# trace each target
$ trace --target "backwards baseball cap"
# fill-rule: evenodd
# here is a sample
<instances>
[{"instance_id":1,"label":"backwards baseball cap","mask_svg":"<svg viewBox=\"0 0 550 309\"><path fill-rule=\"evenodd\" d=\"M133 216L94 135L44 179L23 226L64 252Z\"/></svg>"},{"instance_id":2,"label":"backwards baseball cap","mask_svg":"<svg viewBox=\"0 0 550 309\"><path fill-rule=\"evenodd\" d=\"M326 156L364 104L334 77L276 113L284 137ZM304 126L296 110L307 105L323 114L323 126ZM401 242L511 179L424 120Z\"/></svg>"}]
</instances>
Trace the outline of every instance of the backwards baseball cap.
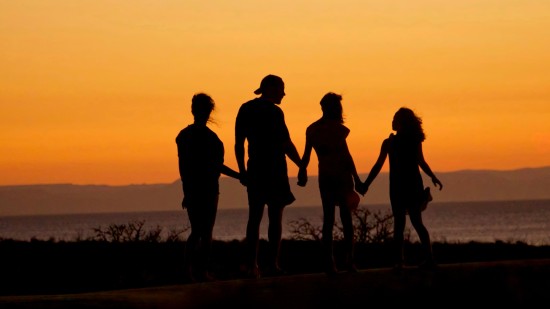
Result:
<instances>
[{"instance_id":1,"label":"backwards baseball cap","mask_svg":"<svg viewBox=\"0 0 550 309\"><path fill-rule=\"evenodd\" d=\"M262 94L265 89L270 87L284 85L284 83L281 77L274 75L270 74L270 75L265 76L262 80L259 88L254 91L255 94Z\"/></svg>"}]
</instances>

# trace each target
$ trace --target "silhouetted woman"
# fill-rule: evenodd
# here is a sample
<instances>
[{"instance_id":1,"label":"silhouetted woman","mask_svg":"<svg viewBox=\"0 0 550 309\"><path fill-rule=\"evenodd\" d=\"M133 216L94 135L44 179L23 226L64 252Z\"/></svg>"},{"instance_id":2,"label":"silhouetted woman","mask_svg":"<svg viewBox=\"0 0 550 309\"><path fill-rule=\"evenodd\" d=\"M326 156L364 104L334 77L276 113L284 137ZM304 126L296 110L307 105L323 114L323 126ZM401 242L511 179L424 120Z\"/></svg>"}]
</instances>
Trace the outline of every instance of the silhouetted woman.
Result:
<instances>
[{"instance_id":1,"label":"silhouetted woman","mask_svg":"<svg viewBox=\"0 0 550 309\"><path fill-rule=\"evenodd\" d=\"M216 105L209 95L202 93L193 95L191 109L194 119L194 123L181 130L176 139L179 161L179 170L184 195L182 206L187 212L191 227L191 232L186 243L184 262L184 268L186 279L191 282L198 281L209 281L213 279L208 271L213 231L218 206L219 184L220 173L239 179L239 173L224 165L224 145L215 132L208 128L206 124L210 121L210 115Z\"/></svg>"},{"instance_id":2,"label":"silhouetted woman","mask_svg":"<svg viewBox=\"0 0 550 309\"><path fill-rule=\"evenodd\" d=\"M348 271L356 272L353 259L354 233L352 218L352 212L357 209L360 198L353 188L362 184L357 173L353 159L349 151L346 140L350 130L344 125L343 112L340 95L330 92L322 98L320 103L323 114L321 118L310 125L306 131L306 143L298 176L298 185L305 186L307 182L307 167L310 160L312 149L314 149L318 158L318 178L323 210L323 218L322 237L324 248L324 257L325 272L330 275L335 274L337 270L334 259L333 250L333 228L335 221L335 208L339 206L340 219L343 227L345 247L345 264Z\"/></svg>"},{"instance_id":3,"label":"silhouetted woman","mask_svg":"<svg viewBox=\"0 0 550 309\"><path fill-rule=\"evenodd\" d=\"M422 220L422 205L428 202L419 167L430 177L434 185L441 190L443 186L425 160L422 148L422 142L426 139L422 126L422 120L411 109L402 107L395 113L392 123L392 129L397 132L383 141L378 159L372 168L364 184L363 191L367 191L369 186L379 173L388 155L389 156L390 198L392 211L394 219L395 268L399 270L403 267L404 232L406 223L406 215L408 214L411 222L420 239L425 255L425 260L419 267L426 268L432 268L436 266L433 256L429 233Z\"/></svg>"}]
</instances>

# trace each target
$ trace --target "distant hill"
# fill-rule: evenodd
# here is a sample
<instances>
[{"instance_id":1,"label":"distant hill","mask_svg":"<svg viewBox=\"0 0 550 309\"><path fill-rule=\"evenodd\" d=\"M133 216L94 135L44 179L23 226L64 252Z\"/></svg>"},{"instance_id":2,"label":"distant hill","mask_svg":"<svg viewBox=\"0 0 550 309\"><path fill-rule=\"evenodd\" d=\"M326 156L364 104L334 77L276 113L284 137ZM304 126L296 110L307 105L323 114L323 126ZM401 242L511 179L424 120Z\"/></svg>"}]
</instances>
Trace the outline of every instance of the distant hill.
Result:
<instances>
[{"instance_id":1,"label":"distant hill","mask_svg":"<svg viewBox=\"0 0 550 309\"><path fill-rule=\"evenodd\" d=\"M0 216L114 212L153 211L180 210L182 196L180 180L171 183L161 184L117 186L60 184L36 185L0 186ZM433 190L434 202L459 201L517 200L538 199L550 199L550 167L528 168L505 171L483 170L466 170L442 173L437 173L444 186L443 191ZM246 189L236 179L221 177L220 208L247 208ZM320 200L316 176L310 176L307 187L296 186L296 177L290 180L297 201L290 206L320 206ZM371 186L370 191L361 199L361 204L389 204L388 189L388 173L381 173ZM427 177L424 184L433 186ZM365 179L367 175L363 174L360 178Z\"/></svg>"}]
</instances>

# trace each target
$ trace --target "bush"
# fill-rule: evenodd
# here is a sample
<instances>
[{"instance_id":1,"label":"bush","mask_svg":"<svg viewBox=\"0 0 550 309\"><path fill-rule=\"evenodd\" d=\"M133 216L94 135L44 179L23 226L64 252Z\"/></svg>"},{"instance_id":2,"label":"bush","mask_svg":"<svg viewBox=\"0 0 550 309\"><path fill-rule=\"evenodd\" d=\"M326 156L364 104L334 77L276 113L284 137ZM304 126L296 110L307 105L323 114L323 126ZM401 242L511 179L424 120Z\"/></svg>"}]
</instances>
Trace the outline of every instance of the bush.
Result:
<instances>
[{"instance_id":1,"label":"bush","mask_svg":"<svg viewBox=\"0 0 550 309\"><path fill-rule=\"evenodd\" d=\"M393 215L389 212L383 212L379 210L375 212L371 211L365 207L359 207L353 214L354 236L356 243L368 244L371 243L385 243L390 241L393 237ZM313 224L307 219L302 217L289 223L291 228L291 239L296 240L308 240L321 241L322 237L322 226L317 226ZM334 240L339 241L343 239L343 227L337 219L334 225ZM411 234L407 232L406 235Z\"/></svg>"},{"instance_id":2,"label":"bush","mask_svg":"<svg viewBox=\"0 0 550 309\"><path fill-rule=\"evenodd\" d=\"M118 243L121 242L141 242L139 241L158 243L163 241L170 242L182 241L180 235L187 231L190 227L186 227L181 230L173 230L169 231L165 239L163 239L163 229L158 225L151 229L146 230L144 227L146 221L142 220L140 221L132 221L127 224L111 224L105 228L99 227L93 228L95 235L91 240L110 242Z\"/></svg>"}]
</instances>

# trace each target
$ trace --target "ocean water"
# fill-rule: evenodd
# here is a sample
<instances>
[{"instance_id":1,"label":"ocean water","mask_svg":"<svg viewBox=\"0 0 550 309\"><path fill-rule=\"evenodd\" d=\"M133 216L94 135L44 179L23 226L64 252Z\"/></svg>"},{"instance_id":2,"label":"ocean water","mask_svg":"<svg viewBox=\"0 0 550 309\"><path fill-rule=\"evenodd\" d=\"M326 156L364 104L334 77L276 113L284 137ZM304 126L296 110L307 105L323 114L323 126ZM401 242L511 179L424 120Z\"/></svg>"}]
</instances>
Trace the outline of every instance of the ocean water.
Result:
<instances>
[{"instance_id":1,"label":"ocean water","mask_svg":"<svg viewBox=\"0 0 550 309\"><path fill-rule=\"evenodd\" d=\"M461 243L473 241L482 242L493 242L497 241L514 242L519 241L534 245L550 245L550 200L524 200L520 201L458 202L432 202L423 214L424 221L434 241ZM145 229L162 228L165 236L172 231L185 231L181 235L184 239L189 233L189 224L186 211L178 210L174 211L84 214L0 217L0 238L22 240L38 239L43 240L51 239L69 241L88 238L94 235L94 228L104 229L110 225L141 221L145 222ZM218 212L213 238L220 240L240 240L244 238L248 213L246 209L222 209ZM304 218L317 227L322 225L322 207L295 207L291 205L285 210L283 222L283 238L291 238L291 221ZM390 213L389 205L359 205L375 212ZM261 238L267 238L267 228L268 220L266 211L261 226ZM415 240L416 234L407 220L407 227L411 232L411 237Z\"/></svg>"}]
</instances>

